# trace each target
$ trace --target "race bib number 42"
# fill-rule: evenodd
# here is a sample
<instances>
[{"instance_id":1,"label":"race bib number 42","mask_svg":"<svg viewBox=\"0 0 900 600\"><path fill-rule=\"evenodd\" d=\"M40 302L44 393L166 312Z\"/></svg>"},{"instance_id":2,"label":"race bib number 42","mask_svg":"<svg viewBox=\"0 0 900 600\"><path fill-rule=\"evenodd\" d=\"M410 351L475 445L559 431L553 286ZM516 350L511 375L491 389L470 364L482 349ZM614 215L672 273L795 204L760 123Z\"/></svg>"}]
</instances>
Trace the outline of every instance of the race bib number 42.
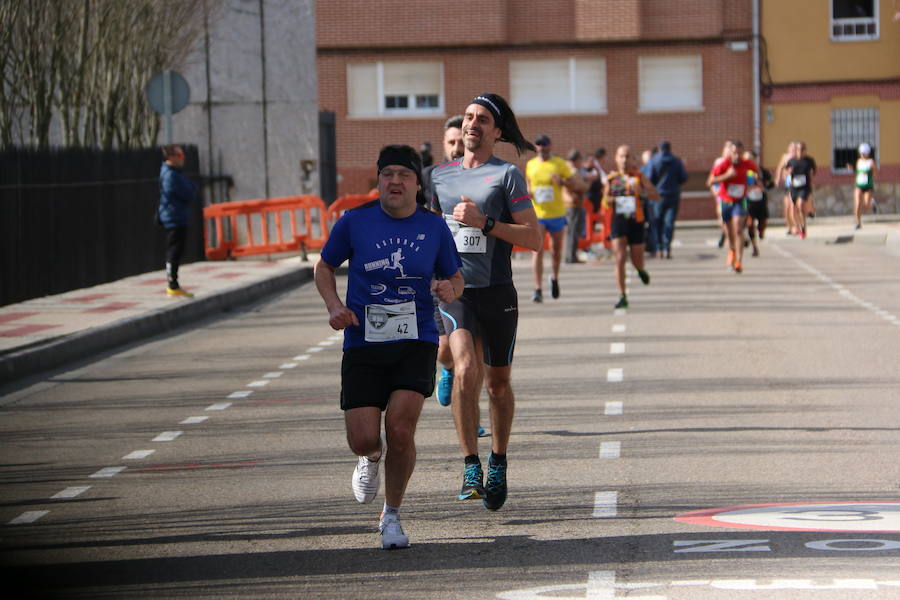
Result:
<instances>
[{"instance_id":1,"label":"race bib number 42","mask_svg":"<svg viewBox=\"0 0 900 600\"><path fill-rule=\"evenodd\" d=\"M418 339L416 310L414 301L390 305L371 304L365 306L365 342L381 342L408 339Z\"/></svg>"}]
</instances>

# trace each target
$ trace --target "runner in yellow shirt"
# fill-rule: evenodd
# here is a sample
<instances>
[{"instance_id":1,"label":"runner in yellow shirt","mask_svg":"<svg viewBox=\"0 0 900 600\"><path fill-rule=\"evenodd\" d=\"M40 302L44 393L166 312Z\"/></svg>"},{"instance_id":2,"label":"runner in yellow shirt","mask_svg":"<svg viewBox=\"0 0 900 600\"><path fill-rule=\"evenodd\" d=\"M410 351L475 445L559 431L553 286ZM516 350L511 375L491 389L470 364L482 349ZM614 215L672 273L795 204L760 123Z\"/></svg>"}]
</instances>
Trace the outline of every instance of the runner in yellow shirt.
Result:
<instances>
[{"instance_id":1,"label":"runner in yellow shirt","mask_svg":"<svg viewBox=\"0 0 900 600\"><path fill-rule=\"evenodd\" d=\"M551 294L554 299L559 297L559 273L566 226L566 208L564 204L562 192L563 187L577 189L578 179L568 164L561 157L553 156L551 140L547 135L540 135L535 142L538 155L527 162L526 169L526 180L541 230L542 239L545 232L549 232L551 241L552 273L550 277ZM535 284L535 290L532 298L533 302L542 302L543 244L540 249L533 254L533 272Z\"/></svg>"}]
</instances>

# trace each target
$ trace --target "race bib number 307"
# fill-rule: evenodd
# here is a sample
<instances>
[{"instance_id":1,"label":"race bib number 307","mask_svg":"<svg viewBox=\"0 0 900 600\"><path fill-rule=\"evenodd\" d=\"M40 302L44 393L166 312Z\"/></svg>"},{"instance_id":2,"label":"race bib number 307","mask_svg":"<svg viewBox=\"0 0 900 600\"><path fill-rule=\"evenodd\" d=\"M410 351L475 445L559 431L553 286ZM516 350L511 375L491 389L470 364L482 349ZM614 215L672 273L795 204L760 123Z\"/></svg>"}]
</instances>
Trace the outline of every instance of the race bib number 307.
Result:
<instances>
[{"instance_id":1,"label":"race bib number 307","mask_svg":"<svg viewBox=\"0 0 900 600\"><path fill-rule=\"evenodd\" d=\"M482 254L486 253L487 245L487 237L480 229L463 225L454 219L449 215L445 215L445 220L453 236L458 253L477 254Z\"/></svg>"}]
</instances>

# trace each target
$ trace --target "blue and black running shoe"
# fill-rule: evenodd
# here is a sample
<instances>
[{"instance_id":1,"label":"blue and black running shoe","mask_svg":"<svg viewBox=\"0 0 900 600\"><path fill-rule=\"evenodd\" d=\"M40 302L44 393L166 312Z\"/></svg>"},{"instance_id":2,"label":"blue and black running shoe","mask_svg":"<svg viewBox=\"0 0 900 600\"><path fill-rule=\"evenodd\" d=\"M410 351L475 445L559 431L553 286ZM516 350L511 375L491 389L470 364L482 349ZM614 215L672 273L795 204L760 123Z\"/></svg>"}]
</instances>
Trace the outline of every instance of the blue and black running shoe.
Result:
<instances>
[{"instance_id":1,"label":"blue and black running shoe","mask_svg":"<svg viewBox=\"0 0 900 600\"><path fill-rule=\"evenodd\" d=\"M506 475L507 467L506 463L500 464L496 464L492 461L493 455L488 462L488 474L485 488L486 492L483 502L486 509L494 511L498 510L504 505L507 495L507 488Z\"/></svg>"},{"instance_id":2,"label":"blue and black running shoe","mask_svg":"<svg viewBox=\"0 0 900 600\"><path fill-rule=\"evenodd\" d=\"M462 487L457 500L481 499L485 498L485 490L483 484L483 471L480 463L473 463L465 465Z\"/></svg>"},{"instance_id":3,"label":"blue and black running shoe","mask_svg":"<svg viewBox=\"0 0 900 600\"><path fill-rule=\"evenodd\" d=\"M441 406L449 406L451 403L454 374L452 370L448 370L442 366L437 386L437 400Z\"/></svg>"}]
</instances>

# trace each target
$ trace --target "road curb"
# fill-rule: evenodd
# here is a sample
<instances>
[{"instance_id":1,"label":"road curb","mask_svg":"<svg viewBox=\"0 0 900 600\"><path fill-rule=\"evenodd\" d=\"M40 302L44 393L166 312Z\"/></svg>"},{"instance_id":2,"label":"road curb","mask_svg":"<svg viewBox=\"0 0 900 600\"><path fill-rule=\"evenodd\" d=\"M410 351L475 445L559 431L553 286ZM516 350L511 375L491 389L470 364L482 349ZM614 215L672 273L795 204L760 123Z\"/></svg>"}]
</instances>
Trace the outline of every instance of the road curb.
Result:
<instances>
[{"instance_id":1,"label":"road curb","mask_svg":"<svg viewBox=\"0 0 900 600\"><path fill-rule=\"evenodd\" d=\"M182 301L146 314L133 317L59 338L15 352L0 357L0 383L8 383L26 376L56 368L135 341L157 335L220 313L229 311L271 295L300 285L312 279L314 269L310 266L302 266L276 276L244 286L225 290L206 296Z\"/></svg>"}]
</instances>

